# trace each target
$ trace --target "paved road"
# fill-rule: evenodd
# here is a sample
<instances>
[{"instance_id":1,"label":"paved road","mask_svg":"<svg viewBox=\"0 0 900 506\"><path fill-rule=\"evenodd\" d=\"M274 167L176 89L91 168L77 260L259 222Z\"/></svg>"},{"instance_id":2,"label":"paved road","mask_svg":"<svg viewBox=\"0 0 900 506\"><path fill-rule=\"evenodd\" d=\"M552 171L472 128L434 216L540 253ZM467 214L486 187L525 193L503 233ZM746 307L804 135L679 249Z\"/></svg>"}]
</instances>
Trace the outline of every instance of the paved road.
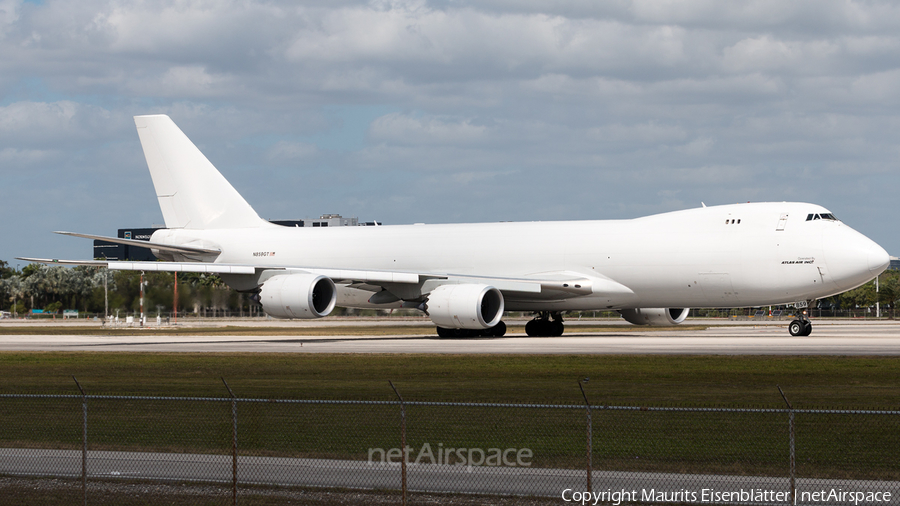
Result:
<instances>
[{"instance_id":1,"label":"paved road","mask_svg":"<svg viewBox=\"0 0 900 506\"><path fill-rule=\"evenodd\" d=\"M791 337L785 328L785 324L751 324L716 326L700 331L665 330L617 331L597 333L581 333L578 325L569 325L566 335L558 338L530 338L520 334L497 338L443 339L431 334L432 328L424 327L420 336L311 336L295 337L273 336L166 336L155 330L136 330L134 336L0 335L0 351L76 351L208 352L350 353L539 354L683 354L770 355L900 355L900 323L886 322L853 323L820 321L815 324L813 335L809 337Z\"/></svg>"},{"instance_id":2,"label":"paved road","mask_svg":"<svg viewBox=\"0 0 900 506\"><path fill-rule=\"evenodd\" d=\"M586 472L581 470L516 467L460 466L410 463L408 467L409 488L414 491L544 496L561 497L563 490L586 491ZM376 489L400 489L400 465L338 460L239 456L238 461L238 481L242 486L251 484ZM788 477L761 477L690 474L595 471L591 474L594 492L634 491L634 502L647 502L645 494L670 493L695 494L686 501L668 499L663 502L724 502L701 499L704 492L769 494L769 500L736 496L728 503L749 504L788 502L775 499L775 493L784 495L791 489ZM217 455L90 451L87 457L88 479L130 479L232 483L232 458L228 455ZM0 448L0 474L20 476L48 476L77 477L81 475L82 455L79 451ZM798 479L797 493L836 490L851 492L891 492L892 499L900 497L900 482L879 481ZM816 501L817 504L848 504L844 501ZM608 499L600 502L608 504L615 500ZM861 500L858 504L873 504Z\"/></svg>"}]
</instances>

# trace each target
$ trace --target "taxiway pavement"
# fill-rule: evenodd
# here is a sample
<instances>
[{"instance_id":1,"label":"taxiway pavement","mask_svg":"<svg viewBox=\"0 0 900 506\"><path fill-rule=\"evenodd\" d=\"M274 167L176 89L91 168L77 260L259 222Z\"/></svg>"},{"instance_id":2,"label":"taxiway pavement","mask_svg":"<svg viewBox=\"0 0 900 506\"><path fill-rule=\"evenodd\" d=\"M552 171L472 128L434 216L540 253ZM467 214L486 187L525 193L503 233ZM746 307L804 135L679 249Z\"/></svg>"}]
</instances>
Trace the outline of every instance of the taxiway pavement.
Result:
<instances>
[{"instance_id":1,"label":"taxiway pavement","mask_svg":"<svg viewBox=\"0 0 900 506\"><path fill-rule=\"evenodd\" d=\"M69 450L53 450L0 448L0 471L5 475L79 478L84 462L89 479L130 479L230 483L234 477L231 456L224 455L89 451L83 462L81 452ZM735 476L700 474L594 471L590 477L596 491L634 491L628 502L650 502L657 492L692 494L697 497L682 502L725 502L733 504L749 504L784 503L789 501L790 481L788 477ZM410 463L408 467L410 491L547 496L572 499L572 493L585 490L586 474L584 470L519 467L466 466ZM400 465L361 461L238 456L236 481L242 486L248 484L376 489L398 489L401 484ZM900 492L900 482L883 481L798 479L796 483L798 494L832 488L839 484L841 490L887 493L895 498ZM713 493L730 494L730 500L715 501L705 496ZM768 500L761 500L750 495L742 499L741 494L767 494ZM820 501L827 504L841 504L841 501ZM607 497L604 503L612 503L614 499ZM856 504L874 504L864 501Z\"/></svg>"},{"instance_id":2,"label":"taxiway pavement","mask_svg":"<svg viewBox=\"0 0 900 506\"><path fill-rule=\"evenodd\" d=\"M568 325L565 336L552 338L534 338L515 333L499 338L471 338L459 339L437 338L432 328L422 326L422 335L382 336L348 336L334 335L312 336L229 336L225 335L181 336L165 335L164 329L135 329L133 336L32 335L0 335L0 351L55 351L216 352L323 353L429 353L452 354L624 354L765 355L900 355L900 323L882 321L861 323L820 321L815 323L813 334L808 337L791 337L786 330L786 323L777 325L769 324L717 325L701 330L615 330L593 333L579 332L578 325Z\"/></svg>"}]
</instances>

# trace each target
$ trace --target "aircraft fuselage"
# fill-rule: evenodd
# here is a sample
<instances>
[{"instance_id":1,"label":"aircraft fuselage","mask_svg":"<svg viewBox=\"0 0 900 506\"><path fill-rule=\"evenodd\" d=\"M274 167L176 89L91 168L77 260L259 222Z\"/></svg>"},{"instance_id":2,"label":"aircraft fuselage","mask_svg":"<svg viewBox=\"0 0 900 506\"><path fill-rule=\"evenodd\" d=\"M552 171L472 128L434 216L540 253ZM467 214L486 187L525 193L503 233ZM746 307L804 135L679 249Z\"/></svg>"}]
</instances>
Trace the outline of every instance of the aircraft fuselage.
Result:
<instances>
[{"instance_id":1,"label":"aircraft fuselage","mask_svg":"<svg viewBox=\"0 0 900 506\"><path fill-rule=\"evenodd\" d=\"M514 295L506 298L507 310L582 310L645 307L741 307L780 304L815 299L840 293L865 283L884 270L889 258L881 247L840 221L829 219L806 220L809 215L831 215L821 206L803 203L751 203L699 208L625 220L456 224L315 228L270 227L239 229L166 229L153 234L153 242L219 248L222 252L215 261L221 263L356 269L518 278L564 272L592 278L613 280L629 290L606 290L600 282L588 296L543 300L517 300ZM368 307L356 293L338 299L338 305Z\"/></svg>"}]
</instances>

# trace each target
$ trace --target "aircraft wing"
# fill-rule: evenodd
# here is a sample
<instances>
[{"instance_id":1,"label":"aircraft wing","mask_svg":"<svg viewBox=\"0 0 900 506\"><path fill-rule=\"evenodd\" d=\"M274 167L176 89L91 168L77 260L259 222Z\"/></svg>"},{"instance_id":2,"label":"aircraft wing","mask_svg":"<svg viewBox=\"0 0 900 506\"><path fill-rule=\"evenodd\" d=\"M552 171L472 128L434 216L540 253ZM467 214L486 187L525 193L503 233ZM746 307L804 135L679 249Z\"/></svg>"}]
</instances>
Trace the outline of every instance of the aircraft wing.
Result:
<instances>
[{"instance_id":1,"label":"aircraft wing","mask_svg":"<svg viewBox=\"0 0 900 506\"><path fill-rule=\"evenodd\" d=\"M214 273L219 274L255 274L257 270L254 266L247 265L194 262L147 262L125 261L89 260L66 260L17 257L18 260L51 265L105 267L111 270L149 271ZM136 241L144 243L146 241Z\"/></svg>"},{"instance_id":2,"label":"aircraft wing","mask_svg":"<svg viewBox=\"0 0 900 506\"><path fill-rule=\"evenodd\" d=\"M508 296L512 296L518 299L547 298L562 299L599 293L624 295L633 293L628 287L607 278L584 276L574 272L538 273L521 277L502 277L465 275L449 273L386 271L374 270L337 269L313 267L236 264L201 262L155 262L88 260L66 260L19 257L20 260L51 265L105 267L111 270L122 270L156 272L183 272L254 275L267 270L279 270L312 273L328 277L337 282L348 283L361 283L389 288L393 284L417 284L434 279L438 284L453 283L470 283L487 284L495 287Z\"/></svg>"},{"instance_id":3,"label":"aircraft wing","mask_svg":"<svg viewBox=\"0 0 900 506\"><path fill-rule=\"evenodd\" d=\"M297 267L199 262L126 261L88 260L67 260L18 257L18 260L51 265L105 267L111 270L143 271L152 272L187 272L229 274L241 274L250 275L267 270L289 270L297 272L307 272L324 275L336 281L361 282L368 283L418 283L420 279L419 274L401 272L311 268Z\"/></svg>"}]
</instances>

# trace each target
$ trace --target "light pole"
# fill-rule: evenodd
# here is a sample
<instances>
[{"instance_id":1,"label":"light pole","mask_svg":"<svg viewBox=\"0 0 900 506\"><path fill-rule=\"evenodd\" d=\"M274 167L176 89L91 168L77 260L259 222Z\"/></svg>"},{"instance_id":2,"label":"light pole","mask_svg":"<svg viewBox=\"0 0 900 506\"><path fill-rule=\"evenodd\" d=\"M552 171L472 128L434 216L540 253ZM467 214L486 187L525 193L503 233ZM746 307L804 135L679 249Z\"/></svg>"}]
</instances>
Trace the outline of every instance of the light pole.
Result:
<instances>
[{"instance_id":1,"label":"light pole","mask_svg":"<svg viewBox=\"0 0 900 506\"><path fill-rule=\"evenodd\" d=\"M880 302L878 298L879 290L879 278L877 275L875 279L876 295L876 318L880 318L881 314L880 313Z\"/></svg>"},{"instance_id":2,"label":"light pole","mask_svg":"<svg viewBox=\"0 0 900 506\"><path fill-rule=\"evenodd\" d=\"M108 305L108 268L104 268L104 322L107 322L109 320Z\"/></svg>"},{"instance_id":3,"label":"light pole","mask_svg":"<svg viewBox=\"0 0 900 506\"><path fill-rule=\"evenodd\" d=\"M13 309L14 319L17 319L17 310L16 295L16 291L14 291L13 294ZM16 264L16 274L18 277L19 271L19 265L21 264Z\"/></svg>"},{"instance_id":4,"label":"light pole","mask_svg":"<svg viewBox=\"0 0 900 506\"><path fill-rule=\"evenodd\" d=\"M140 327L143 327L144 323L144 273L142 270L140 280Z\"/></svg>"},{"instance_id":5,"label":"light pole","mask_svg":"<svg viewBox=\"0 0 900 506\"><path fill-rule=\"evenodd\" d=\"M177 319L178 297L178 281L177 270L174 274L174 283L173 306L173 317L172 321L174 325L177 325Z\"/></svg>"}]
</instances>

